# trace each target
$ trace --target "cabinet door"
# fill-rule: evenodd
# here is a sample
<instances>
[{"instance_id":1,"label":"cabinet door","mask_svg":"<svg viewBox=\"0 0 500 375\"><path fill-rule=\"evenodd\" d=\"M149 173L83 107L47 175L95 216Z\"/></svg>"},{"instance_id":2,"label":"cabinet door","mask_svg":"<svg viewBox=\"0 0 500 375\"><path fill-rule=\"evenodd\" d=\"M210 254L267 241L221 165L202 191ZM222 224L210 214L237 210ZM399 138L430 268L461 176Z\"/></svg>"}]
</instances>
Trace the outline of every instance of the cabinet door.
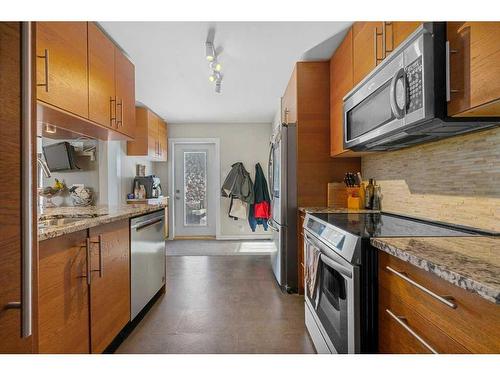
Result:
<instances>
[{"instance_id":1,"label":"cabinet door","mask_svg":"<svg viewBox=\"0 0 500 375\"><path fill-rule=\"evenodd\" d=\"M87 118L89 114L88 107L87 42L87 22L36 22L36 35L37 73L36 77L37 89L37 99L74 114Z\"/></svg>"},{"instance_id":2,"label":"cabinet door","mask_svg":"<svg viewBox=\"0 0 500 375\"><path fill-rule=\"evenodd\" d=\"M447 22L447 35L452 52L450 56L451 100L448 104L448 115L467 116L493 116L498 117L500 113L500 47L500 22Z\"/></svg>"},{"instance_id":3,"label":"cabinet door","mask_svg":"<svg viewBox=\"0 0 500 375\"><path fill-rule=\"evenodd\" d=\"M128 219L98 227L91 228L88 233L92 244L90 253L92 274L90 292L91 353L102 353L122 329L130 321L130 273L129 262L130 258L129 227Z\"/></svg>"},{"instance_id":4,"label":"cabinet door","mask_svg":"<svg viewBox=\"0 0 500 375\"><path fill-rule=\"evenodd\" d=\"M158 126L158 149L159 153L158 158L159 156L160 161L167 161L168 154L167 153L167 125L163 120L159 119Z\"/></svg>"},{"instance_id":5,"label":"cabinet door","mask_svg":"<svg viewBox=\"0 0 500 375\"><path fill-rule=\"evenodd\" d=\"M352 46L352 28L348 33L345 38L332 57L330 63L330 152L331 156L338 156L349 150L344 150L343 137L344 127L343 97L353 88L353 69Z\"/></svg>"},{"instance_id":6,"label":"cabinet door","mask_svg":"<svg viewBox=\"0 0 500 375\"><path fill-rule=\"evenodd\" d=\"M386 55L387 55L400 45L404 41L423 23L419 21L404 22L402 21L394 21L392 22L385 22L385 28L386 32L384 37L386 38Z\"/></svg>"},{"instance_id":7,"label":"cabinet door","mask_svg":"<svg viewBox=\"0 0 500 375\"><path fill-rule=\"evenodd\" d=\"M116 128L116 124L115 79L114 56L114 45L94 23L88 22L88 45L89 67L89 119L107 127Z\"/></svg>"},{"instance_id":8,"label":"cabinet door","mask_svg":"<svg viewBox=\"0 0 500 375\"><path fill-rule=\"evenodd\" d=\"M384 57L384 52L382 49L382 40L383 22L356 22L353 26L353 85L356 85L372 71Z\"/></svg>"},{"instance_id":9,"label":"cabinet door","mask_svg":"<svg viewBox=\"0 0 500 375\"><path fill-rule=\"evenodd\" d=\"M127 57L126 57L115 47L114 51L115 55L115 72L116 82L117 112L117 125L119 131L133 138L135 134L135 70L134 66Z\"/></svg>"},{"instance_id":10,"label":"cabinet door","mask_svg":"<svg viewBox=\"0 0 500 375\"><path fill-rule=\"evenodd\" d=\"M22 204L20 191L22 182L21 165L22 152L21 145L22 130L21 87L21 22L0 22L0 93L0 158L0 168L2 172L0 176L0 260L0 354L15 353L31 353L32 337L21 338L22 312L21 308L7 308L8 303L21 302L22 256L22 235L21 218ZM30 134L24 134L25 138Z\"/></svg>"},{"instance_id":11,"label":"cabinet door","mask_svg":"<svg viewBox=\"0 0 500 375\"><path fill-rule=\"evenodd\" d=\"M148 110L148 126L147 130L148 134L148 155L154 158L158 158L159 154L158 149L158 134L159 122L160 120L155 114Z\"/></svg>"},{"instance_id":12,"label":"cabinet door","mask_svg":"<svg viewBox=\"0 0 500 375\"><path fill-rule=\"evenodd\" d=\"M38 331L39 347L39 353L89 353L90 342L89 331L89 314L87 274L87 254L85 245L88 231L84 230L40 242L39 249Z\"/></svg>"},{"instance_id":13,"label":"cabinet door","mask_svg":"<svg viewBox=\"0 0 500 375\"><path fill-rule=\"evenodd\" d=\"M293 123L297 122L297 67L295 67L284 94L282 100L282 114L281 118L283 123Z\"/></svg>"}]
</instances>

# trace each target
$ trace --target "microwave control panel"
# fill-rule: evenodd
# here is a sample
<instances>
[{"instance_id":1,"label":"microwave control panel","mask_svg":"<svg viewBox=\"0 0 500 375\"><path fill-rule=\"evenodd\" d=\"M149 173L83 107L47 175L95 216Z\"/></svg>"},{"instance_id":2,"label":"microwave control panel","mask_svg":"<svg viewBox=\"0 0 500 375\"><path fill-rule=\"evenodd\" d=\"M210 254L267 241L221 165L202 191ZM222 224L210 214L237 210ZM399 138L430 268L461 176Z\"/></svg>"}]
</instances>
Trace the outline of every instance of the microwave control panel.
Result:
<instances>
[{"instance_id":1,"label":"microwave control panel","mask_svg":"<svg viewBox=\"0 0 500 375\"><path fill-rule=\"evenodd\" d=\"M408 86L408 94L409 98L407 110L407 113L410 113L422 108L423 102L423 91L422 68L422 56L420 56L407 66L406 71Z\"/></svg>"}]
</instances>

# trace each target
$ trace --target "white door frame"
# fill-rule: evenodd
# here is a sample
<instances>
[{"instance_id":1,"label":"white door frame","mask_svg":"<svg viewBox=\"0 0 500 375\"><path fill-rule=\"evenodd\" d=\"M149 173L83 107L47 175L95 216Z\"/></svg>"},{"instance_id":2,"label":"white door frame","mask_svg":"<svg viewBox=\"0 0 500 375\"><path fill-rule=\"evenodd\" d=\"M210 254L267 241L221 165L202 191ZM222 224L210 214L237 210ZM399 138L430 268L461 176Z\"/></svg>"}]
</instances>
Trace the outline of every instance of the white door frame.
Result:
<instances>
[{"instance_id":1,"label":"white door frame","mask_svg":"<svg viewBox=\"0 0 500 375\"><path fill-rule=\"evenodd\" d=\"M174 192L175 190L174 186L175 176L175 146L183 144L213 144L215 147L215 173L216 177L212 184L216 193L220 197L221 186L220 171L220 138L168 138L169 145L168 149L169 155L168 159L169 161L168 165L170 180L170 184L169 193L171 198L169 201L170 205L169 210L169 221L170 225L169 232L169 239L173 239L175 231L175 196ZM216 199L216 210L215 214L216 226L216 239L219 239L221 235L220 220L220 199Z\"/></svg>"}]
</instances>

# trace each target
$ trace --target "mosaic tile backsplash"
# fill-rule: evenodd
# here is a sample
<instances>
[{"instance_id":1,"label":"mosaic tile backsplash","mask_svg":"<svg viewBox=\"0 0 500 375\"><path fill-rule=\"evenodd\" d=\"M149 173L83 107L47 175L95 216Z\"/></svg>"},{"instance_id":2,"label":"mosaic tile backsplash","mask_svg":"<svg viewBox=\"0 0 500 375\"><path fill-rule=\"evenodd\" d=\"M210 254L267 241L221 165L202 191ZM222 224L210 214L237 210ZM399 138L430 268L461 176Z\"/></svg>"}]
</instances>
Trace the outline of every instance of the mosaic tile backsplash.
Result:
<instances>
[{"instance_id":1,"label":"mosaic tile backsplash","mask_svg":"<svg viewBox=\"0 0 500 375\"><path fill-rule=\"evenodd\" d=\"M380 184L382 192L382 210L402 214L500 232L500 128L497 128L455 137L396 151L379 153L362 157L362 173L364 179L373 178Z\"/></svg>"}]
</instances>

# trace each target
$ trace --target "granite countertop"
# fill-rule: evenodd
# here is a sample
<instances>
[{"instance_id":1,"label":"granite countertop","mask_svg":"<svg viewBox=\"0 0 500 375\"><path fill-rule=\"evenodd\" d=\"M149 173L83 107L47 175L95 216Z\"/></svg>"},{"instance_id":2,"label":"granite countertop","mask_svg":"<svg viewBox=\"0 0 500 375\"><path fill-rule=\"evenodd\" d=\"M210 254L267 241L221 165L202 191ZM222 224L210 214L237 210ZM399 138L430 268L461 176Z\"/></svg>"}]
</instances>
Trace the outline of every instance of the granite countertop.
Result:
<instances>
[{"instance_id":1,"label":"granite countertop","mask_svg":"<svg viewBox=\"0 0 500 375\"><path fill-rule=\"evenodd\" d=\"M166 198L161 204L131 204L120 206L100 206L78 207L68 207L46 208L38 220L44 220L70 218L72 222L53 225L38 229L38 240L41 241L104 224L141 215L159 210L168 206L168 202Z\"/></svg>"},{"instance_id":2,"label":"granite countertop","mask_svg":"<svg viewBox=\"0 0 500 375\"><path fill-rule=\"evenodd\" d=\"M308 213L370 213L379 212L379 211L368 209L351 209L343 207L299 207L299 211L301 212Z\"/></svg>"},{"instance_id":3,"label":"granite countertop","mask_svg":"<svg viewBox=\"0 0 500 375\"><path fill-rule=\"evenodd\" d=\"M493 237L482 236L478 237L439 237L389 238L372 238L371 242L373 246L415 266L432 273L463 289L475 293L493 303L500 304L500 237Z\"/></svg>"}]
</instances>

